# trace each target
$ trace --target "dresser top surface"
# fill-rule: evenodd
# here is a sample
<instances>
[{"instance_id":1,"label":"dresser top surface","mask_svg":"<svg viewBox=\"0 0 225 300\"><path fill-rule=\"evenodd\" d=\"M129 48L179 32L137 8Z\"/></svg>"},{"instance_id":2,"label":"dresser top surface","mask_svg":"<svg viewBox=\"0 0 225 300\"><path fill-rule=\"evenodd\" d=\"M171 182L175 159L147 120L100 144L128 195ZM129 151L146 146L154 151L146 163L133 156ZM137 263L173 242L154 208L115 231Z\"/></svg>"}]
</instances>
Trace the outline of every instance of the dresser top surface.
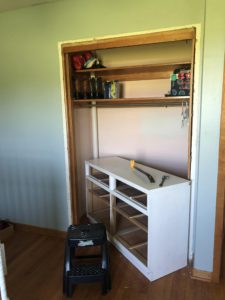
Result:
<instances>
[{"instance_id":1,"label":"dresser top surface","mask_svg":"<svg viewBox=\"0 0 225 300\"><path fill-rule=\"evenodd\" d=\"M158 170L135 162L135 167L136 167L151 175L155 181L154 183L150 182L149 178L139 170L135 168L131 168L129 160L118 157L105 157L107 158L102 158L90 160L85 162L94 168L95 168L109 175L113 176L119 180L126 181L126 183L131 183L136 186L141 188L147 192L156 189L166 187L177 184L185 183L190 182L189 181L180 177ZM162 187L159 186L162 181L163 176L168 176L164 182Z\"/></svg>"}]
</instances>

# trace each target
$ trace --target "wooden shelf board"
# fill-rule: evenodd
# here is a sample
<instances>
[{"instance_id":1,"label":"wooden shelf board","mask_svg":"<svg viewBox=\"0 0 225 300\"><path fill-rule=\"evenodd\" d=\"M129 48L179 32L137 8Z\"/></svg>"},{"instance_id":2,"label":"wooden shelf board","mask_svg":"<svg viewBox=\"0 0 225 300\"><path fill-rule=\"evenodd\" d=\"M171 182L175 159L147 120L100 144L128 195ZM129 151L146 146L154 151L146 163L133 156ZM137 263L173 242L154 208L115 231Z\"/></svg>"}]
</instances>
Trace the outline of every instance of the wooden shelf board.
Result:
<instances>
[{"instance_id":1,"label":"wooden shelf board","mask_svg":"<svg viewBox=\"0 0 225 300\"><path fill-rule=\"evenodd\" d=\"M91 188L93 189L89 189L89 193L90 192L99 197L100 198L109 198L109 192L106 191L100 188Z\"/></svg>"},{"instance_id":2,"label":"wooden shelf board","mask_svg":"<svg viewBox=\"0 0 225 300\"><path fill-rule=\"evenodd\" d=\"M162 71L169 70L177 68L188 65L192 65L190 61L186 61L184 62L165 63L151 64L140 65L126 66L109 67L101 68L86 69L78 70L74 70L74 73L92 73L90 72L99 73L104 73L121 72L122 70L123 74L125 72L129 73L130 72L135 72L151 71Z\"/></svg>"},{"instance_id":3,"label":"wooden shelf board","mask_svg":"<svg viewBox=\"0 0 225 300\"><path fill-rule=\"evenodd\" d=\"M148 230L147 226L143 223L139 222L137 219L133 218L132 217L129 210L131 209L135 211L136 211L136 210L129 206L128 205L127 210L123 208L123 209L116 207L114 207L114 210L118 213L124 217L132 223L142 230L147 233L148 231Z\"/></svg>"},{"instance_id":4,"label":"wooden shelf board","mask_svg":"<svg viewBox=\"0 0 225 300\"><path fill-rule=\"evenodd\" d=\"M103 81L112 80L117 80L121 82L126 81L132 81L162 79L169 79L171 75L175 69L180 68L187 66L191 67L190 62L175 62L177 63L172 63L154 64L126 66L110 67L104 68L90 69L74 70L74 76L78 78L82 81L83 80L88 80L90 73L95 73L96 75L101 77Z\"/></svg>"},{"instance_id":5,"label":"wooden shelf board","mask_svg":"<svg viewBox=\"0 0 225 300\"><path fill-rule=\"evenodd\" d=\"M166 104L175 103L182 103L183 101L188 102L189 102L190 98L189 96L175 97L167 96L169 97L156 97L136 98L126 98L106 99L83 99L73 100L73 103L76 105L81 105L86 103L90 103L95 104L93 103L111 104L115 104L142 103L150 103L155 104L162 103L162 102Z\"/></svg>"},{"instance_id":6,"label":"wooden shelf board","mask_svg":"<svg viewBox=\"0 0 225 300\"><path fill-rule=\"evenodd\" d=\"M147 244L147 240L146 242L143 242L135 244L134 245L129 247L130 251L131 250L145 246L147 246L148 242Z\"/></svg>"},{"instance_id":7,"label":"wooden shelf board","mask_svg":"<svg viewBox=\"0 0 225 300\"><path fill-rule=\"evenodd\" d=\"M132 253L145 265L147 265L147 242L143 242L143 243L142 247L141 245L137 248L132 248L132 245L125 240L124 237L121 236L117 234L116 236L115 236L117 240L121 243Z\"/></svg>"},{"instance_id":8,"label":"wooden shelf board","mask_svg":"<svg viewBox=\"0 0 225 300\"><path fill-rule=\"evenodd\" d=\"M96 191L92 189L87 190L92 193L94 196L98 197L98 200L99 198L101 202L107 204L105 205L110 206L110 196L108 192L105 192L107 193L100 195L102 194L100 194Z\"/></svg>"}]
</instances>

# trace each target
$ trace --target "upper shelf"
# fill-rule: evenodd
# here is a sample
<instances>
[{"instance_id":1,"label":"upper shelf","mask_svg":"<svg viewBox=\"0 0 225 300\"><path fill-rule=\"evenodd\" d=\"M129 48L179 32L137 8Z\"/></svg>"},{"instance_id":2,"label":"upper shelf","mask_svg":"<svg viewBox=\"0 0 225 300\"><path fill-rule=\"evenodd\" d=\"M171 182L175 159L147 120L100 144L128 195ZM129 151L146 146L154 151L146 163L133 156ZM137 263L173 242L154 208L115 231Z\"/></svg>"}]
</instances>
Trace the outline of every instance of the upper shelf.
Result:
<instances>
[{"instance_id":1,"label":"upper shelf","mask_svg":"<svg viewBox=\"0 0 225 300\"><path fill-rule=\"evenodd\" d=\"M105 80L113 80L115 79L123 81L124 80L136 80L159 79L169 79L171 74L175 69L190 66L191 63L186 61L187 62L166 63L156 64L141 65L125 66L112 67L100 68L87 69L77 70L74 71L75 76L80 77L89 77L90 73L94 73L98 76L100 76Z\"/></svg>"},{"instance_id":2,"label":"upper shelf","mask_svg":"<svg viewBox=\"0 0 225 300\"><path fill-rule=\"evenodd\" d=\"M185 65L189 65L191 64L190 60L188 63L187 61L185 62L166 63L150 64L141 65L123 66L112 67L98 68L93 68L87 69L75 70L75 73L84 73L89 72L87 73L94 72L104 72L102 73L114 72L118 71L119 72L140 72L144 70L165 70L173 68L174 70L174 66L176 68L181 67Z\"/></svg>"}]
</instances>

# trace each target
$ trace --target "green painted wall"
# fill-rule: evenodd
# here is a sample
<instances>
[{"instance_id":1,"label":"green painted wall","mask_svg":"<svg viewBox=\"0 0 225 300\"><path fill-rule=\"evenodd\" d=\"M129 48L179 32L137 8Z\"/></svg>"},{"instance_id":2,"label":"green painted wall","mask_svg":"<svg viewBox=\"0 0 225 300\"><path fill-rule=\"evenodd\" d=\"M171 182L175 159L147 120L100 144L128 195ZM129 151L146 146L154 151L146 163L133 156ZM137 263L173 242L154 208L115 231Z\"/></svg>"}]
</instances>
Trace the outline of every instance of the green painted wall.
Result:
<instances>
[{"instance_id":1,"label":"green painted wall","mask_svg":"<svg viewBox=\"0 0 225 300\"><path fill-rule=\"evenodd\" d=\"M187 25L199 23L203 26L205 1L165 0L154 1L144 0L138 2L133 0L112 1L106 0L87 1L75 0L65 0L57 2L0 14L0 35L1 39L0 52L0 138L0 217L6 217L18 222L60 229L65 229L68 224L66 183L65 174L62 110L61 103L58 50L57 43L60 41L149 30ZM211 218L209 236L203 237L204 241L201 245L196 245L196 249L199 253L199 267L204 270L210 270L212 266L213 225L215 209L215 182L213 182L212 196L209 201L210 214L206 216ZM219 100L217 97L216 120L213 124L213 131L217 133L212 159L215 164L217 160L219 121ZM209 112L205 110L201 131L204 140L204 131L208 132L211 125L206 122ZM200 148L200 179L202 167L211 154L203 155ZM197 215L197 223L205 225L205 218ZM198 206L198 212L204 211L204 199ZM210 28L213 15L209 13L207 23ZM209 67L213 57L205 59L205 65ZM216 70L221 78L221 66L216 66ZM210 37L206 44L208 50L211 46ZM218 39L219 49L223 40ZM205 87L208 79L203 77ZM216 167L212 172L216 178ZM221 52L219 52L220 62L222 62ZM202 228L198 229L200 237ZM201 261L202 254L206 259ZM199 192L199 197L205 196ZM208 0L211 6L213 1ZM206 255L209 249L210 256ZM220 16L222 12L216 11Z\"/></svg>"}]
</instances>

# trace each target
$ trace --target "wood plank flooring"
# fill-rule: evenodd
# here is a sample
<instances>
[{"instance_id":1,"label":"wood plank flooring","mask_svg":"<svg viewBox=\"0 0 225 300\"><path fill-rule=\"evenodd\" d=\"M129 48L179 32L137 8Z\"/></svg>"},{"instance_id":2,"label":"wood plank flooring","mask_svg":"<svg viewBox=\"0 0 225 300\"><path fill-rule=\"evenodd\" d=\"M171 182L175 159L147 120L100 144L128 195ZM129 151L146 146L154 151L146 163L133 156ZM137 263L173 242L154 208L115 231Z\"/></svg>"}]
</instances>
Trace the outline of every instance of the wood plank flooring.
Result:
<instances>
[{"instance_id":1,"label":"wood plank flooring","mask_svg":"<svg viewBox=\"0 0 225 300\"><path fill-rule=\"evenodd\" d=\"M93 300L163 300L225 300L225 280L223 279L220 284L213 284L190 279L186 268L156 281L150 282L134 267L110 244L111 273L112 279L112 290L106 295L102 297L100 283L77 285L72 298L65 297L62 293L62 279L64 248L64 240L60 238L48 237L28 232L16 232L13 237L6 242L6 251L8 271L7 279L8 295L11 300L58 300L75 299L82 300L86 299Z\"/></svg>"}]
</instances>

